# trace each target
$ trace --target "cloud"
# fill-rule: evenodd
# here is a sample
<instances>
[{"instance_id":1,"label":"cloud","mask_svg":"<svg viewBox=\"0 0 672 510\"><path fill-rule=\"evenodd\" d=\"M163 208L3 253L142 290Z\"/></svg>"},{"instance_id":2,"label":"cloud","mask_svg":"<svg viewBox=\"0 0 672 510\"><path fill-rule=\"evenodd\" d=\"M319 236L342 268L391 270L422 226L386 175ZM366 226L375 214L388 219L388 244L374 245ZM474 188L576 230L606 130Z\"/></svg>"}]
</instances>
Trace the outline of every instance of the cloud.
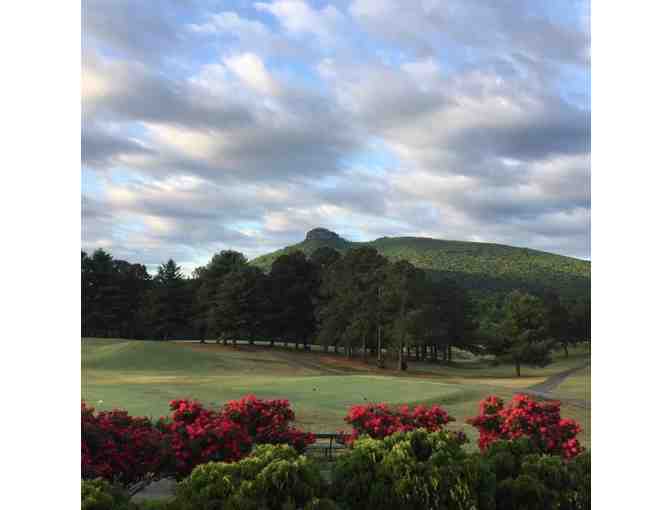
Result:
<instances>
[{"instance_id":1,"label":"cloud","mask_svg":"<svg viewBox=\"0 0 672 510\"><path fill-rule=\"evenodd\" d=\"M583 257L590 257L590 161L589 16L586 2L550 3L484 0L447 2L377 2L366 0L319 2L277 0L245 4L213 2L167 2L159 7L143 2L86 2L83 13L82 126L83 202L83 247L105 246L117 256L155 265L172 256L188 268L207 260L215 250L234 247L252 257L300 240L309 228L323 225L354 241L394 235L421 235L528 246Z\"/></svg>"}]
</instances>

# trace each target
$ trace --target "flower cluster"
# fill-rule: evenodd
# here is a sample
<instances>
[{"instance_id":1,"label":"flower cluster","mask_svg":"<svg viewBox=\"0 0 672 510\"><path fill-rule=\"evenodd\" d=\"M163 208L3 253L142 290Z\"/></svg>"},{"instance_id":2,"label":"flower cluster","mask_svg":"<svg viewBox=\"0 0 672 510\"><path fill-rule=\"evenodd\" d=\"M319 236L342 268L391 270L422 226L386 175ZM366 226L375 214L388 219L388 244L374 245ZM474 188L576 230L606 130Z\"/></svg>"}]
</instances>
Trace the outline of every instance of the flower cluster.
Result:
<instances>
[{"instance_id":1,"label":"flower cluster","mask_svg":"<svg viewBox=\"0 0 672 510\"><path fill-rule=\"evenodd\" d=\"M160 418L155 425L147 417L133 417L121 410L95 412L83 402L81 410L82 430L81 452L82 476L87 479L99 477L128 484L138 481L149 473L185 476L197 465L212 461L232 461L239 460L250 452L253 445L258 443L287 444L302 452L316 437L290 426L295 416L287 400L260 400L253 396L247 396L240 400L230 402L221 410L206 409L199 401L183 399L170 401L171 416Z\"/></svg>"},{"instance_id":2,"label":"flower cluster","mask_svg":"<svg viewBox=\"0 0 672 510\"><path fill-rule=\"evenodd\" d=\"M171 419L162 418L158 423L158 428L163 434L170 446L172 453L172 463L171 469L179 476L188 475L196 465L211 461L237 461L250 451L252 447L252 439L240 425L231 421L219 412L204 408L199 402L187 400L174 400L170 402Z\"/></svg>"},{"instance_id":3,"label":"flower cluster","mask_svg":"<svg viewBox=\"0 0 672 510\"><path fill-rule=\"evenodd\" d=\"M575 437L581 432L580 426L573 420L560 418L560 403L556 401L549 401L539 402L527 395L517 394L513 398L510 404L505 406L502 399L492 396L488 397L480 402L479 415L466 421L480 431L479 446L483 451L493 442L497 440L510 440L525 436L530 438L535 446L545 453L552 454L561 454L567 459L575 457L584 450Z\"/></svg>"},{"instance_id":4,"label":"flower cluster","mask_svg":"<svg viewBox=\"0 0 672 510\"><path fill-rule=\"evenodd\" d=\"M454 419L438 406L434 405L430 408L420 405L411 410L406 405L398 408L393 408L383 403L378 404L358 405L352 406L344 419L346 423L352 425L353 429L351 434L342 436L344 442L351 443L360 436L365 434L375 439L381 439L397 432L404 432L422 428L430 432L437 431Z\"/></svg>"},{"instance_id":5,"label":"flower cluster","mask_svg":"<svg viewBox=\"0 0 672 510\"><path fill-rule=\"evenodd\" d=\"M272 444L288 444L301 453L307 446L315 442L315 436L310 433L306 433L290 426L291 422L296 418L288 400L281 399L271 400L265 400L259 399L253 395L249 395L237 400L230 401L225 406L222 414L228 419L242 427L253 439L255 443Z\"/></svg>"},{"instance_id":6,"label":"flower cluster","mask_svg":"<svg viewBox=\"0 0 672 510\"><path fill-rule=\"evenodd\" d=\"M162 435L147 418L129 416L126 411L117 410L94 413L94 409L81 402L81 468L83 478L95 478L100 477L113 481L128 484L138 481L148 473L154 473L160 470L163 458Z\"/></svg>"}]
</instances>

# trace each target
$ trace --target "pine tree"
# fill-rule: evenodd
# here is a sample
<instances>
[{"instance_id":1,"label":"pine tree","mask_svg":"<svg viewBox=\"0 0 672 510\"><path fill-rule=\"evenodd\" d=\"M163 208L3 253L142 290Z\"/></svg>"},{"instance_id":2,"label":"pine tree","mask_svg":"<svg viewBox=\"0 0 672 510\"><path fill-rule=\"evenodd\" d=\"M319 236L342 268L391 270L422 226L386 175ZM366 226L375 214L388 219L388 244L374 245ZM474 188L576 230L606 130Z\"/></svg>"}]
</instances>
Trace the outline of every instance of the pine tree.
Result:
<instances>
[{"instance_id":1,"label":"pine tree","mask_svg":"<svg viewBox=\"0 0 672 510\"><path fill-rule=\"evenodd\" d=\"M549 336L547 312L541 299L530 294L517 291L513 291L507 297L504 307L505 317L498 330L501 336L498 349L500 355L510 355L515 363L517 376L521 376L521 364L528 364L534 366L545 366L551 363L551 351L555 343Z\"/></svg>"},{"instance_id":2,"label":"pine tree","mask_svg":"<svg viewBox=\"0 0 672 510\"><path fill-rule=\"evenodd\" d=\"M149 294L148 312L150 324L153 334L160 339L174 338L184 333L188 325L189 313L191 305L181 268L170 258L165 264L160 265L152 283L152 288Z\"/></svg>"}]
</instances>

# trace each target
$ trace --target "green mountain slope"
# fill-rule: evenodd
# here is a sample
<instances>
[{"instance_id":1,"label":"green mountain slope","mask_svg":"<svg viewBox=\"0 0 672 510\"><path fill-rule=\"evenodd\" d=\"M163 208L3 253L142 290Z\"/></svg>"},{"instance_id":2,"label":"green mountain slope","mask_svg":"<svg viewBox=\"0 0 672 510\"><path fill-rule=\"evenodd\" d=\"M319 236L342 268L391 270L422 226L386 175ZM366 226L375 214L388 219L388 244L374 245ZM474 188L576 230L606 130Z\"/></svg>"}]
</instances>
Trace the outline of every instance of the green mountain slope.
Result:
<instances>
[{"instance_id":1,"label":"green mountain slope","mask_svg":"<svg viewBox=\"0 0 672 510\"><path fill-rule=\"evenodd\" d=\"M552 290L567 298L587 298L590 291L590 262L578 259L531 249L486 243L451 241L427 238L408 237L382 238L368 242L350 242L324 229L316 229L309 232L302 242L256 258L251 263L267 271L278 256L299 250L309 255L319 247L326 246L342 251L359 246L372 246L390 260L406 260L428 272L432 277L439 278L449 277L481 295L507 292L517 288L537 292Z\"/></svg>"}]
</instances>

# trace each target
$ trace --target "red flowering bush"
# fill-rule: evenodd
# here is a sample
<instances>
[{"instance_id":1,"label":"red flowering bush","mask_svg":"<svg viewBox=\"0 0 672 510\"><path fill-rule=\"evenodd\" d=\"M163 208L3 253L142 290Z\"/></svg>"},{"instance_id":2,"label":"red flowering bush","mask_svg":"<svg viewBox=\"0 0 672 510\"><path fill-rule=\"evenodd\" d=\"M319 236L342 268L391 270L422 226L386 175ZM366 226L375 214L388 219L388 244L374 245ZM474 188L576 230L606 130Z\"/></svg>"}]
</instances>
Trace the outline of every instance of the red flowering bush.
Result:
<instances>
[{"instance_id":1,"label":"red flowering bush","mask_svg":"<svg viewBox=\"0 0 672 510\"><path fill-rule=\"evenodd\" d=\"M530 438L533 444L544 453L561 455L568 459L575 457L584 450L579 443L576 437L581 431L579 424L573 420L560 418L560 403L556 401L537 401L527 395L516 394L509 405L505 406L503 400L494 396L488 397L480 402L479 415L466 421L480 431L479 446L483 451L493 442L497 440L510 440L525 436Z\"/></svg>"},{"instance_id":2,"label":"red flowering bush","mask_svg":"<svg viewBox=\"0 0 672 510\"><path fill-rule=\"evenodd\" d=\"M127 412L122 410L102 411L94 414L94 408L81 403L81 461L82 477L88 479L100 477L125 484L129 484L140 480L148 473L157 473L161 468L163 454L162 435L147 418L129 416Z\"/></svg>"},{"instance_id":3,"label":"red flowering bush","mask_svg":"<svg viewBox=\"0 0 672 510\"><path fill-rule=\"evenodd\" d=\"M249 395L240 400L229 402L222 411L207 409L197 401L181 399L170 401L171 416L161 418L155 425L146 417L133 417L123 410L96 412L83 402L81 410L82 430L81 452L82 476L87 479L99 477L128 484L138 481L149 473L175 474L181 477L189 474L196 465L212 461L237 461L251 451L253 443L288 444L300 452L316 440L313 434L303 432L289 425L296 418L287 400L261 400Z\"/></svg>"},{"instance_id":4,"label":"red flowering bush","mask_svg":"<svg viewBox=\"0 0 672 510\"><path fill-rule=\"evenodd\" d=\"M268 444L287 444L302 453L308 445L315 442L315 436L310 433L306 433L289 425L296 418L288 400L265 400L259 399L253 395L249 395L237 400L232 400L225 405L222 413L226 418L242 427L252 438L255 443Z\"/></svg>"},{"instance_id":5,"label":"red flowering bush","mask_svg":"<svg viewBox=\"0 0 672 510\"><path fill-rule=\"evenodd\" d=\"M349 444L362 435L367 435L375 439L381 439L397 432L404 432L422 428L430 432L437 431L450 422L455 420L450 416L436 404L430 408L420 405L411 410L406 405L398 408L393 408L383 403L378 404L356 405L351 407L344 420L353 427L352 433L348 435L342 434L342 440ZM460 439L465 439L465 435L460 435Z\"/></svg>"},{"instance_id":6,"label":"red flowering bush","mask_svg":"<svg viewBox=\"0 0 672 510\"><path fill-rule=\"evenodd\" d=\"M170 446L172 453L171 471L180 476L188 475L195 466L210 461L232 461L239 460L252 449L252 439L243 427L229 419L221 413L204 407L198 401L182 400L170 401L171 416L172 420L162 419L158 422L158 427L164 435Z\"/></svg>"}]
</instances>

